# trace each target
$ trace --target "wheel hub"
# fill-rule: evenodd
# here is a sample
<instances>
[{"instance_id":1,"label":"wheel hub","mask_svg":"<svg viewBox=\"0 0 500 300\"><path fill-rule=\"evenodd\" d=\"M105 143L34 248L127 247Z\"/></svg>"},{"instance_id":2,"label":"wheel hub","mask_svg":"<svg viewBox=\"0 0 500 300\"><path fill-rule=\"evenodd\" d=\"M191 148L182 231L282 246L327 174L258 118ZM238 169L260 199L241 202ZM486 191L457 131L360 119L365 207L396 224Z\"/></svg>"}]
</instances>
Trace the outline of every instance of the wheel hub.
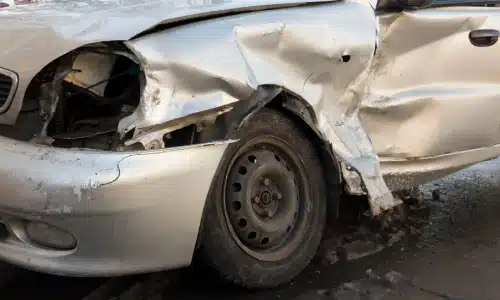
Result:
<instances>
[{"instance_id":1,"label":"wheel hub","mask_svg":"<svg viewBox=\"0 0 500 300\"><path fill-rule=\"evenodd\" d=\"M261 192L260 197L261 200L262 198L262 203L263 205L267 205L271 203L272 199L272 196L270 191L264 190L266 191Z\"/></svg>"},{"instance_id":2,"label":"wheel hub","mask_svg":"<svg viewBox=\"0 0 500 300\"><path fill-rule=\"evenodd\" d=\"M247 152L238 157L228 175L226 198L226 208L229 222L241 242L247 247L255 251L265 251L279 246L286 241L295 224L298 208L298 191L294 174L285 160L277 154L270 150L260 149Z\"/></svg>"}]
</instances>

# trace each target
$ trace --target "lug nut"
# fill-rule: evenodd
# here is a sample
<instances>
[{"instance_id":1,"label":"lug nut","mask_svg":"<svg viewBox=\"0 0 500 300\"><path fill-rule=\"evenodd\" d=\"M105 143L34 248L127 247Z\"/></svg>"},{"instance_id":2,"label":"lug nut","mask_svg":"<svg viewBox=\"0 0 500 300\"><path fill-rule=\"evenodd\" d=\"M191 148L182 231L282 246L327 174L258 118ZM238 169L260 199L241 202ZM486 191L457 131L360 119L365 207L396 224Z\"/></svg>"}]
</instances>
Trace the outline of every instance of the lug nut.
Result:
<instances>
[{"instance_id":1,"label":"lug nut","mask_svg":"<svg viewBox=\"0 0 500 300\"><path fill-rule=\"evenodd\" d=\"M278 200L281 200L283 198L282 194L278 192L277 195L276 194Z\"/></svg>"},{"instance_id":2,"label":"lug nut","mask_svg":"<svg viewBox=\"0 0 500 300\"><path fill-rule=\"evenodd\" d=\"M268 186L269 184L270 183L268 178L265 178L264 181L264 185Z\"/></svg>"},{"instance_id":3,"label":"lug nut","mask_svg":"<svg viewBox=\"0 0 500 300\"><path fill-rule=\"evenodd\" d=\"M260 199L257 195L254 199L255 204L256 203L259 203L260 201Z\"/></svg>"},{"instance_id":4,"label":"lug nut","mask_svg":"<svg viewBox=\"0 0 500 300\"><path fill-rule=\"evenodd\" d=\"M270 211L268 211L268 216L269 218L273 216L273 213Z\"/></svg>"}]
</instances>

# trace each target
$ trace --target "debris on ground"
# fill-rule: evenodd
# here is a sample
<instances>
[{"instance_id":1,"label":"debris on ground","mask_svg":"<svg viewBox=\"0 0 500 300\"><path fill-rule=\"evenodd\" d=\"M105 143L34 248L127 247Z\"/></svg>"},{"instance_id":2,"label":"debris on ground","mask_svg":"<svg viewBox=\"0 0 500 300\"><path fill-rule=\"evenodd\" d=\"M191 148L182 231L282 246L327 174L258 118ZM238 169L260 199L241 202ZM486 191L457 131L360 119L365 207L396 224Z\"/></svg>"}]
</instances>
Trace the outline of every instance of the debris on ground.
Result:
<instances>
[{"instance_id":1,"label":"debris on ground","mask_svg":"<svg viewBox=\"0 0 500 300\"><path fill-rule=\"evenodd\" d=\"M420 299L430 300L465 300L443 293L430 290L420 286L400 273L393 271L387 273L383 276L379 276L371 270L367 270L365 278L358 280L345 283L331 289L318 290L309 292L298 296L293 300L386 300Z\"/></svg>"},{"instance_id":2,"label":"debris on ground","mask_svg":"<svg viewBox=\"0 0 500 300\"><path fill-rule=\"evenodd\" d=\"M402 191L395 193L395 196L404 201L401 205L385 212L380 216L376 218L372 218L369 214L360 214L354 218L359 218L347 229L340 233L329 233L318 252L318 256L323 265L329 265L334 264L340 261L349 261L372 255L392 246L407 236L417 235L421 232L421 228L429 223L429 211L419 190L413 189L408 191Z\"/></svg>"}]
</instances>

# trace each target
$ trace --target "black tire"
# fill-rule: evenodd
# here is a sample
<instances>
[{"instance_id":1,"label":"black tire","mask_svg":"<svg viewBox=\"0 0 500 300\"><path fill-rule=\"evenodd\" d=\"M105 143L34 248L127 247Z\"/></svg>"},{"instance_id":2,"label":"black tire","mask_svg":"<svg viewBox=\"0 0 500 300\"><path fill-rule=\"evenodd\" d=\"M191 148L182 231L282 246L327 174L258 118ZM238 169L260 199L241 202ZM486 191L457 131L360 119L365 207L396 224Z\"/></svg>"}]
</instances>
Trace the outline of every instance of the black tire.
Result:
<instances>
[{"instance_id":1,"label":"black tire","mask_svg":"<svg viewBox=\"0 0 500 300\"><path fill-rule=\"evenodd\" d=\"M326 190L324 176L318 152L301 127L283 113L275 110L264 108L243 125L239 133L239 141L229 146L221 163L220 172L215 176L207 202L201 235L200 258L228 281L247 288L263 288L274 287L287 282L304 270L314 256L320 243L326 221ZM235 184L240 184L239 192L231 190ZM258 164L249 160L255 156L259 156ZM245 167L245 175L236 174L235 167L240 172ZM242 225L241 216L250 218ZM252 190L259 194L255 198L251 197ZM267 176L271 179L261 179L260 175ZM274 160L270 153L275 153ZM295 188L290 188L293 181ZM235 218L240 218L236 225ZM267 217L261 215L262 210ZM294 208L296 212L291 216Z\"/></svg>"}]
</instances>

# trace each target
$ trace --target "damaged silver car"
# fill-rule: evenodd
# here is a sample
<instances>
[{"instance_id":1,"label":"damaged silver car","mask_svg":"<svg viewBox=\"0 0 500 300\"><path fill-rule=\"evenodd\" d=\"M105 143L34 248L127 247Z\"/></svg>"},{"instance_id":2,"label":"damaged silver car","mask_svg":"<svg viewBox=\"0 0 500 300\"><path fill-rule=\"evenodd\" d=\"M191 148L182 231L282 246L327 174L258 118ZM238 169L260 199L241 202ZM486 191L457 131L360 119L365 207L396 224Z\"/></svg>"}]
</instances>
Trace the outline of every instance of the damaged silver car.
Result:
<instances>
[{"instance_id":1,"label":"damaged silver car","mask_svg":"<svg viewBox=\"0 0 500 300\"><path fill-rule=\"evenodd\" d=\"M452 0L436 2L422 0L85 0L60 1L54 0L0 9L0 221L0 258L19 266L66 276L112 276L178 268L191 264L194 253L229 281L249 287L270 287L286 282L303 270L317 251L327 218L337 218L340 193L367 195L373 217L402 203L391 192L413 187L476 163L500 156L499 112L500 68L493 63L499 52L500 11L493 2Z\"/></svg>"}]
</instances>

